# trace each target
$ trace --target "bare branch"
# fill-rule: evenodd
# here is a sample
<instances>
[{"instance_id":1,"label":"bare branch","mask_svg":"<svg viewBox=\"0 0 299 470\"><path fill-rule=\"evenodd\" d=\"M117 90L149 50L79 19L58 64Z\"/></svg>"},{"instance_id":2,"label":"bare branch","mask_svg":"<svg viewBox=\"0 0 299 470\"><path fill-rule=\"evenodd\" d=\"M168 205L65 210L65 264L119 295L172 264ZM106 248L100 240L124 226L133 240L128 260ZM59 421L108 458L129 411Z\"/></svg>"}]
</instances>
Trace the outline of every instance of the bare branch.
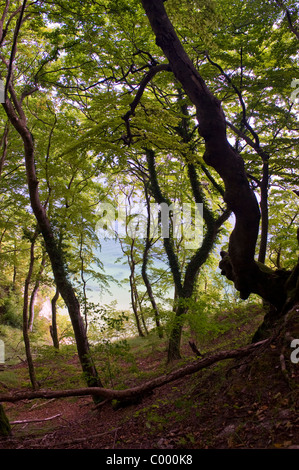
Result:
<instances>
[{"instance_id":1,"label":"bare branch","mask_svg":"<svg viewBox=\"0 0 299 470\"><path fill-rule=\"evenodd\" d=\"M25 11L27 0L24 0L22 6L18 20L16 25L11 53L10 60L8 66L8 73L6 81L5 90L5 99L4 97L5 100L7 96L7 92L9 88L11 79L13 64L16 52L17 46L17 41L22 22L24 13Z\"/></svg>"},{"instance_id":2,"label":"bare branch","mask_svg":"<svg viewBox=\"0 0 299 470\"><path fill-rule=\"evenodd\" d=\"M32 423L37 422L43 422L55 419L56 418L61 416L61 413L60 413L53 416L46 418L39 419L21 420L14 421L10 422L11 425L24 424Z\"/></svg>"}]
</instances>

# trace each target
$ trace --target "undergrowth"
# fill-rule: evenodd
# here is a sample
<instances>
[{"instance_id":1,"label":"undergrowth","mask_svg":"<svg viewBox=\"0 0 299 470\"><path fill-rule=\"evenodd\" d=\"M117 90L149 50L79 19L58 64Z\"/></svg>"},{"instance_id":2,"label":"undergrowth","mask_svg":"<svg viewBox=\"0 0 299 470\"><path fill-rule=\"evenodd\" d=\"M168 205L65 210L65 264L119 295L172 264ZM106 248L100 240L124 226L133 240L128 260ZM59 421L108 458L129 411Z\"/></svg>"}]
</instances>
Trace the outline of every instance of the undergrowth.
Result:
<instances>
[{"instance_id":1,"label":"undergrowth","mask_svg":"<svg viewBox=\"0 0 299 470\"><path fill-rule=\"evenodd\" d=\"M91 353L104 386L115 389L128 387L133 383L138 383L168 372L173 367L178 367L195 358L194 354L189 347L188 343L191 338L196 341L197 346L203 354L209 354L215 350L239 347L244 345L251 341L251 337L262 318L262 313L260 305L248 305L244 307L236 307L216 314L212 317L198 319L196 324L191 319L184 329L182 343L182 360L171 366L166 365L167 335L161 340L154 331L145 337L133 337L116 341L103 340L91 346ZM39 345L37 339L34 343L34 362L38 383L41 388L71 388L84 386L84 381L75 345L71 344L61 345L59 351L41 341ZM1 337L5 343L6 362L4 370L0 371L0 382L12 388L19 388L30 385L26 367L21 367L26 363L21 331L1 324Z\"/></svg>"}]
</instances>

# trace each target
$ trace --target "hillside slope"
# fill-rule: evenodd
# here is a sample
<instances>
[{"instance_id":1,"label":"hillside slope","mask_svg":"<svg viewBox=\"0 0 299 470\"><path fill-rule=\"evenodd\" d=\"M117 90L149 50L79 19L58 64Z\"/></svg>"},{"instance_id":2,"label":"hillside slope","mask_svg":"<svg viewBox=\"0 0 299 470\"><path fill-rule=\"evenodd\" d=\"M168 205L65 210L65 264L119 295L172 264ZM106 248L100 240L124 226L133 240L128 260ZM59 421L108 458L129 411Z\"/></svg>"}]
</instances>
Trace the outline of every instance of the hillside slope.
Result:
<instances>
[{"instance_id":1,"label":"hillside slope","mask_svg":"<svg viewBox=\"0 0 299 470\"><path fill-rule=\"evenodd\" d=\"M246 449L299 448L299 420L298 407L299 363L291 363L290 337L299 338L299 308L293 310L285 323L281 325L279 333L270 345L260 348L249 356L238 360L226 360L186 378L167 384L137 402L123 408L106 401L97 408L90 397L24 401L3 404L11 423L23 421L12 425L12 434L7 438L0 438L1 449L204 449ZM142 383L146 378L158 375L165 360L165 345L153 346L151 350L143 343L142 349L135 349L137 365L142 374L136 372L132 365L120 360L126 387ZM60 370L65 362L49 358L38 365L49 374L44 379L43 388L54 388L53 379L59 388L68 381L67 388L78 387L77 380L80 375L80 368L76 354L68 357L68 369ZM211 343L212 350L219 350L224 343L235 346L237 330L242 338L245 329L248 337L248 325L227 331ZM25 377L25 364L11 366L20 377ZM1 393L7 393L8 388L1 377L7 370L0 373ZM188 361L192 360L187 341L183 349ZM23 383L23 388L28 390L28 384ZM57 374L51 374L51 365Z\"/></svg>"}]
</instances>

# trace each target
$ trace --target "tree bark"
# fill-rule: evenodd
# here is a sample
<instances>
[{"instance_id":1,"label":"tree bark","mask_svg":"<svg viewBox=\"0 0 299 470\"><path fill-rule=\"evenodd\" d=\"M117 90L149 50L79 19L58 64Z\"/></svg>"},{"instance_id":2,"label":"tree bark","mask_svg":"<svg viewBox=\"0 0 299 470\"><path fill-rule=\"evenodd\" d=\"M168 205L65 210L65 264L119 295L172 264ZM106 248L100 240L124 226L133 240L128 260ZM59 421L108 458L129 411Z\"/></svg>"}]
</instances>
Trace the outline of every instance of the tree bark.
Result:
<instances>
[{"instance_id":1,"label":"tree bark","mask_svg":"<svg viewBox=\"0 0 299 470\"><path fill-rule=\"evenodd\" d=\"M269 165L268 160L263 160L263 175L260 184L261 198L260 202L261 218L261 237L258 257L258 261L264 264L266 259L267 247L268 238L269 222L268 196L269 174Z\"/></svg>"},{"instance_id":2,"label":"tree bark","mask_svg":"<svg viewBox=\"0 0 299 470\"><path fill-rule=\"evenodd\" d=\"M2 404L0 404L0 436L5 437L9 436L11 433L11 427L8 419L5 413L5 411Z\"/></svg>"},{"instance_id":3,"label":"tree bark","mask_svg":"<svg viewBox=\"0 0 299 470\"><path fill-rule=\"evenodd\" d=\"M150 207L150 200L149 196L146 182L143 180L144 187L146 200L147 210L147 224L145 245L144 247L142 263L142 267L141 271L143 280L146 287L147 293L151 303L153 309L155 321L159 337L163 339L163 331L161 327L160 320L160 316L158 307L156 303L152 288L151 283L148 277L147 270L148 256L150 249L152 245L152 241L150 238L150 226L151 222Z\"/></svg>"},{"instance_id":4,"label":"tree bark","mask_svg":"<svg viewBox=\"0 0 299 470\"><path fill-rule=\"evenodd\" d=\"M130 271L129 281L130 285L131 301L133 311L135 318L137 330L140 337L144 337L145 336L142 330L138 313L138 305L136 293L136 288L134 276L135 267L133 260L129 261Z\"/></svg>"},{"instance_id":5,"label":"tree bark","mask_svg":"<svg viewBox=\"0 0 299 470\"><path fill-rule=\"evenodd\" d=\"M9 129L8 124L6 124L3 135L1 140L0 147L3 147L2 156L1 154L0 161L0 176L1 178L3 168L4 166L7 155L8 147L8 137Z\"/></svg>"}]
</instances>

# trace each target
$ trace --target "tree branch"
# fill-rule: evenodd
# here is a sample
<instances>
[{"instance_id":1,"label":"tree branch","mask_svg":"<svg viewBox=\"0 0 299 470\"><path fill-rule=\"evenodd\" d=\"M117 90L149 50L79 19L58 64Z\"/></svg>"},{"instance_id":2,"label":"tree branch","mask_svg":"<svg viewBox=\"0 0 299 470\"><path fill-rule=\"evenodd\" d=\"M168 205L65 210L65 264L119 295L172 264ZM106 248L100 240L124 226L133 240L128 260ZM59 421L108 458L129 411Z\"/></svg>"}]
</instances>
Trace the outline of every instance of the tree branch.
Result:
<instances>
[{"instance_id":1,"label":"tree branch","mask_svg":"<svg viewBox=\"0 0 299 470\"><path fill-rule=\"evenodd\" d=\"M242 110L243 118L242 120L247 129L248 129L254 138L255 140L255 145L258 149L260 146L259 138L257 134L249 124L247 119L246 112L246 108L245 103L243 99L241 91L238 89L231 79L227 73L225 73L221 66L212 60L206 52L206 56L209 62L218 69L232 87L236 93L238 97Z\"/></svg>"},{"instance_id":2,"label":"tree branch","mask_svg":"<svg viewBox=\"0 0 299 470\"><path fill-rule=\"evenodd\" d=\"M17 45L17 41L22 22L23 16L25 11L27 0L24 0L22 6L15 30L14 35L13 43L11 53L10 59L8 67L8 71L5 88L5 92L4 99L6 99L7 95L7 91L8 91L11 79L13 64L16 52Z\"/></svg>"},{"instance_id":3,"label":"tree branch","mask_svg":"<svg viewBox=\"0 0 299 470\"><path fill-rule=\"evenodd\" d=\"M39 422L43 422L51 420L61 416L61 413L60 413L53 416L46 418L37 419L23 420L19 420L10 422L10 425L25 424Z\"/></svg>"},{"instance_id":4,"label":"tree branch","mask_svg":"<svg viewBox=\"0 0 299 470\"><path fill-rule=\"evenodd\" d=\"M156 74L162 71L166 71L171 72L171 68L169 64L160 64L151 68L147 74L145 75L140 84L138 90L134 99L130 106L131 109L123 116L123 120L125 121L127 130L127 135L123 138L126 144L130 144L132 140L132 136L130 128L130 117L134 115L136 109L141 99L147 85L153 78Z\"/></svg>"},{"instance_id":5,"label":"tree branch","mask_svg":"<svg viewBox=\"0 0 299 470\"><path fill-rule=\"evenodd\" d=\"M295 26L294 26L290 11L285 5L283 0L276 0L276 2L284 11L289 25L289 29L294 33L298 40L299 40L299 31L297 27Z\"/></svg>"}]
</instances>

